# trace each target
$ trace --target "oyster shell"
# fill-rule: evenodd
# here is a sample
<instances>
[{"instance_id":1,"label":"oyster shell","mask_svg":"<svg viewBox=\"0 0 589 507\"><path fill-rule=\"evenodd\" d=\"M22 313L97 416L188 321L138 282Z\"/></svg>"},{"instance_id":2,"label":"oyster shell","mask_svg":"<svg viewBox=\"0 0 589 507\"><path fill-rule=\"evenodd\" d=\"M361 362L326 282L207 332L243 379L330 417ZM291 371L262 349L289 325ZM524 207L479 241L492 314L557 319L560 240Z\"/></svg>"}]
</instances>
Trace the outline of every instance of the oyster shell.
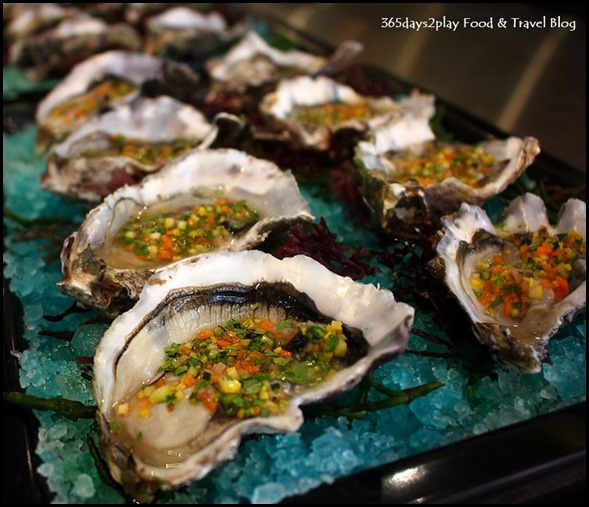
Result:
<instances>
[{"instance_id":1,"label":"oyster shell","mask_svg":"<svg viewBox=\"0 0 589 507\"><path fill-rule=\"evenodd\" d=\"M344 41L331 57L327 58L296 50L284 51L271 46L254 31L250 31L222 57L209 59L206 64L207 70L213 82L213 87L219 87L225 90L231 89L244 91L248 86L256 87L266 83L301 75L312 75L333 73L341 69L352 61L363 49L363 45L355 41Z\"/></svg>"},{"instance_id":2,"label":"oyster shell","mask_svg":"<svg viewBox=\"0 0 589 507\"><path fill-rule=\"evenodd\" d=\"M33 7L28 8L16 13L16 16L11 20L6 29L9 36L13 41L25 37L32 35L45 29L49 28L65 18L70 17L79 10L67 7L63 7L57 4L48 3L46 4L33 4Z\"/></svg>"},{"instance_id":3,"label":"oyster shell","mask_svg":"<svg viewBox=\"0 0 589 507\"><path fill-rule=\"evenodd\" d=\"M199 111L168 96L162 96L154 99L141 99L117 106L112 110L91 120L51 150L47 164L47 169L41 180L43 187L57 193L90 201L99 201L107 195L123 185L137 183L148 174L158 171L165 164L196 146L205 148L213 141L216 130Z\"/></svg>"},{"instance_id":4,"label":"oyster shell","mask_svg":"<svg viewBox=\"0 0 589 507\"><path fill-rule=\"evenodd\" d=\"M464 203L456 213L443 218L443 235L436 248L439 257L444 263L446 284L471 319L474 333L479 341L490 349L495 358L524 372L538 372L546 356L549 339L563 326L586 309L586 266L585 262L586 234L586 203L576 199L570 199L562 206L557 225L550 225L544 203L538 196L528 193L514 200L506 210L500 225L494 225L482 208ZM567 263L556 250L558 242L566 241L568 232L576 242L576 246L566 246L567 254L579 256L574 262ZM490 287L506 287L506 294L498 290L486 301L487 291L484 280L489 280ZM548 251L559 255L556 266L546 267L543 263L550 259ZM546 246L542 246L541 233L553 238L546 240ZM530 252L535 252L532 264L527 260ZM494 272L502 279L492 277Z\"/></svg>"},{"instance_id":5,"label":"oyster shell","mask_svg":"<svg viewBox=\"0 0 589 507\"><path fill-rule=\"evenodd\" d=\"M147 27L145 51L150 54L156 54L176 59L195 59L202 58L211 53L222 49L244 34L247 29L246 21L238 22L230 26L224 17L217 12L202 13L185 6L172 7L161 14L149 18L146 23Z\"/></svg>"},{"instance_id":6,"label":"oyster shell","mask_svg":"<svg viewBox=\"0 0 589 507\"><path fill-rule=\"evenodd\" d=\"M259 244L274 230L285 227L297 221L308 221L313 219L306 202L300 193L295 179L289 171L281 171L275 164L232 149L206 150L195 150L174 161L136 185L123 187L106 197L103 203L90 211L78 231L66 239L61 256L64 278L57 286L64 292L71 295L83 304L110 315L115 315L132 304L138 297L147 279L166 264L179 261L184 257L200 255L214 248L232 251L252 248ZM208 214L206 206L216 207L215 202L220 198L238 202L245 200L247 207L254 209L240 222L239 216L232 218L230 209L224 212L224 218L216 218L212 211ZM164 224L144 225L151 229L146 233L141 222L128 236L123 226L144 215L148 221L160 215L167 213ZM198 208L188 220L192 225L180 217L184 210ZM135 238L145 238L130 251L124 247L129 237L131 246L135 243ZM152 259L145 257L148 243L156 248ZM173 241L167 236L174 223L178 231L169 234L180 238ZM211 223L217 232L206 227L209 214L213 219ZM201 227L200 217L206 222Z\"/></svg>"},{"instance_id":7,"label":"oyster shell","mask_svg":"<svg viewBox=\"0 0 589 507\"><path fill-rule=\"evenodd\" d=\"M200 77L187 66L154 56L126 51L115 50L96 55L75 66L71 71L40 103L36 112L36 120L38 128L37 141L37 148L42 151L54 142L62 140L92 118L112 106L133 100L142 92L142 88L149 88L163 95L168 95L183 100L192 93ZM94 95L101 84L110 84L111 88L119 84L123 85L117 93ZM86 99L91 106L83 104ZM85 114L79 114L81 108Z\"/></svg>"},{"instance_id":8,"label":"oyster shell","mask_svg":"<svg viewBox=\"0 0 589 507\"><path fill-rule=\"evenodd\" d=\"M403 97L397 101L398 108L388 114L380 116L372 122L366 136L366 140L360 142L359 146L363 157L375 159L370 165L378 165L378 157L392 153L399 152L435 139L435 135L431 129L430 122L435 114L435 96L415 91Z\"/></svg>"},{"instance_id":9,"label":"oyster shell","mask_svg":"<svg viewBox=\"0 0 589 507\"><path fill-rule=\"evenodd\" d=\"M428 222L438 223L441 216L456 211L463 202L480 205L501 192L522 174L540 152L538 141L532 137L521 138L513 137L503 140L494 139L473 145L432 141L433 135L428 124L431 114L430 105L412 99L405 113L392 118L391 122L372 132L372 141L360 141L356 147L355 160L361 180L360 191L373 216L382 228L391 232L401 229L419 229Z\"/></svg>"},{"instance_id":10,"label":"oyster shell","mask_svg":"<svg viewBox=\"0 0 589 507\"><path fill-rule=\"evenodd\" d=\"M172 7L187 5L183 3L130 3L125 4L124 17L127 22L138 28L140 27L144 27L148 19L153 16L157 15ZM187 4L191 6L196 4ZM207 4L200 4L201 6Z\"/></svg>"},{"instance_id":11,"label":"oyster shell","mask_svg":"<svg viewBox=\"0 0 589 507\"><path fill-rule=\"evenodd\" d=\"M28 10L35 9L46 4L40 3L3 3L3 24L6 25L10 23L15 19Z\"/></svg>"},{"instance_id":12,"label":"oyster shell","mask_svg":"<svg viewBox=\"0 0 589 507\"><path fill-rule=\"evenodd\" d=\"M252 433L295 432L303 423L301 405L322 400L353 388L376 362L395 357L405 350L414 313L413 307L395 301L392 292L336 275L311 258L300 256L281 260L258 251L216 253L170 267L151 278L135 307L115 320L105 334L96 352L94 364L94 390L97 401L102 444L112 476L137 501L149 501L158 488L174 488L203 477L219 464L233 458L244 435ZM262 410L273 410L265 416L232 412L231 406L238 392L248 404L248 375L240 366L223 368L222 352L208 366L195 366L195 375L207 378L202 369L219 372L219 379L213 381L219 397L218 405L201 395L200 386L183 390L184 400L174 402L173 411L168 411L165 403L153 405L145 414L133 401L154 390L150 386L163 376L160 367L171 350L209 335L208 330L227 323L244 322L242 329L251 329L257 321L292 324L292 320L327 324L339 321L347 344L338 367L334 362L329 376L306 385L287 374L305 343L294 344L298 338L287 338L279 350L292 349L292 361L268 371L266 376L274 379L270 401L259 401ZM236 343L244 346L244 357L251 352L248 339ZM211 349L224 347L220 339ZM279 395L281 400L279 409L273 404ZM312 361L311 356L303 356L300 361ZM188 402L192 391L194 403ZM157 392L152 400L160 399Z\"/></svg>"},{"instance_id":13,"label":"oyster shell","mask_svg":"<svg viewBox=\"0 0 589 507\"><path fill-rule=\"evenodd\" d=\"M71 70L72 66L97 53L110 49L122 49L134 51L140 50L142 43L140 35L128 25L123 23L110 25L99 19L83 14L79 14L68 18L59 23L55 28L16 41L10 48L9 56L10 62L26 69L28 76L35 81L40 81L49 77L62 76Z\"/></svg>"},{"instance_id":14,"label":"oyster shell","mask_svg":"<svg viewBox=\"0 0 589 507\"><path fill-rule=\"evenodd\" d=\"M312 77L302 76L280 81L275 91L265 96L260 105L260 110L268 120L290 132L293 144L318 150L328 150L331 145L332 135L341 130L348 129L363 133L375 123L379 123L383 117L397 110L399 105L388 97L365 97L358 94L353 89L325 76Z\"/></svg>"}]
</instances>

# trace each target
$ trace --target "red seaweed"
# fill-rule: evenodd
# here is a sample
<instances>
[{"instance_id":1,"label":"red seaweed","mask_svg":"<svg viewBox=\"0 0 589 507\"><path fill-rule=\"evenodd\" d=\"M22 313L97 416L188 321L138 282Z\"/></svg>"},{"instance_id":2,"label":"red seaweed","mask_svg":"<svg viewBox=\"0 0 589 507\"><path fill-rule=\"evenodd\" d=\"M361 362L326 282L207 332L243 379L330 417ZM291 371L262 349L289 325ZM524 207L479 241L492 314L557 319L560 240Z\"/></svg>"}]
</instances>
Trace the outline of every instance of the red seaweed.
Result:
<instances>
[{"instance_id":1,"label":"red seaweed","mask_svg":"<svg viewBox=\"0 0 589 507\"><path fill-rule=\"evenodd\" d=\"M373 256L371 252L363 246L355 249L336 241L337 235L329 230L323 216L318 224L311 224L306 227L300 223L292 226L284 241L274 248L273 255L281 259L301 254L309 256L340 276L348 276L357 281L365 276L375 274L378 269L362 260Z\"/></svg>"}]
</instances>

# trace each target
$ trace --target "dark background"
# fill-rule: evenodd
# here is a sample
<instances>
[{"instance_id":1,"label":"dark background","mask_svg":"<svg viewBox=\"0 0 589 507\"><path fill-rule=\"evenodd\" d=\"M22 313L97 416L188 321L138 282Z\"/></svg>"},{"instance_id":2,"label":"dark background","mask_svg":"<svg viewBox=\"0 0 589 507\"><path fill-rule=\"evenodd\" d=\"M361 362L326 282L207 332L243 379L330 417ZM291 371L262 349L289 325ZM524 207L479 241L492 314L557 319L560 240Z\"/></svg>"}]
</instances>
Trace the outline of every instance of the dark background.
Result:
<instances>
[{"instance_id":1,"label":"dark background","mask_svg":"<svg viewBox=\"0 0 589 507\"><path fill-rule=\"evenodd\" d=\"M378 66L404 80L414 84L510 133L538 138L542 149L586 173L586 38L585 5L579 3L539 4L530 3L484 4L460 3L348 3L292 3L270 4L242 4L254 12L272 15L332 46L350 38L362 42L365 48L358 61ZM418 21L430 18L441 20L445 17L462 25L455 31L422 29L418 31L394 28L380 28L382 17L393 17ZM534 21L540 20L544 17L561 19L575 22L575 31L560 28L512 28L511 18ZM463 28L463 19L486 20L492 17L495 22L493 29L479 29ZM498 28L496 22L502 17L508 20L508 28Z\"/></svg>"}]
</instances>

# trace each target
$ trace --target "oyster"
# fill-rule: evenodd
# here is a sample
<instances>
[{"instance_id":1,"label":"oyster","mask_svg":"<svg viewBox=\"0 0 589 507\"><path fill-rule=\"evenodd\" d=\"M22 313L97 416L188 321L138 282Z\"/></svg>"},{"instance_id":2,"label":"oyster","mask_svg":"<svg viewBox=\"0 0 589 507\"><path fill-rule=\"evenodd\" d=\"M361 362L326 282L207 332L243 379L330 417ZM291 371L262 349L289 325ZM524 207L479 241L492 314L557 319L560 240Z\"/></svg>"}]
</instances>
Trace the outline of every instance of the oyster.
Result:
<instances>
[{"instance_id":1,"label":"oyster","mask_svg":"<svg viewBox=\"0 0 589 507\"><path fill-rule=\"evenodd\" d=\"M364 134L375 122L379 123L383 117L397 110L399 105L388 97L365 97L358 94L350 87L343 85L325 76L312 77L302 76L280 81L275 91L265 96L260 105L260 110L269 121L290 132L294 145L317 150L326 150L330 148L333 135L341 130L352 130Z\"/></svg>"},{"instance_id":2,"label":"oyster","mask_svg":"<svg viewBox=\"0 0 589 507\"><path fill-rule=\"evenodd\" d=\"M97 53L111 49L122 49L134 51L140 50L142 43L140 35L131 27L123 23L110 25L99 19L83 14L79 14L65 19L54 28L16 41L10 48L9 56L10 62L26 69L28 76L35 81L40 81L49 77L63 76L76 64Z\"/></svg>"},{"instance_id":3,"label":"oyster","mask_svg":"<svg viewBox=\"0 0 589 507\"><path fill-rule=\"evenodd\" d=\"M124 17L127 22L138 28L144 27L148 19L153 16L157 15L172 7L187 5L183 3L129 3L125 4Z\"/></svg>"},{"instance_id":4,"label":"oyster","mask_svg":"<svg viewBox=\"0 0 589 507\"><path fill-rule=\"evenodd\" d=\"M399 152L435 139L435 135L431 129L430 122L435 114L435 96L415 91L401 98L397 102L398 108L388 114L380 116L370 123L370 127L366 134L366 140L359 143L363 156L372 159L391 153ZM374 165L379 162L375 160L369 165Z\"/></svg>"},{"instance_id":5,"label":"oyster","mask_svg":"<svg viewBox=\"0 0 589 507\"><path fill-rule=\"evenodd\" d=\"M300 405L322 400L353 388L376 362L400 355L405 349L414 314L413 307L395 301L392 292L336 275L309 257L301 256L280 260L261 251L210 254L169 268L151 278L134 308L117 318L102 338L94 359L94 392L97 400L102 446L112 475L136 501L150 501L157 488L174 488L206 476L215 466L234 457L244 434L295 431L304 423Z\"/></svg>"},{"instance_id":6,"label":"oyster","mask_svg":"<svg viewBox=\"0 0 589 507\"><path fill-rule=\"evenodd\" d=\"M48 3L46 4L34 4L34 6L21 11L11 20L6 29L11 40L17 40L31 35L53 26L63 19L71 16L80 11L76 9L68 7L63 7L57 4Z\"/></svg>"},{"instance_id":7,"label":"oyster","mask_svg":"<svg viewBox=\"0 0 589 507\"><path fill-rule=\"evenodd\" d=\"M155 172L169 162L198 145L203 148L208 146L214 138L216 128L197 110L166 95L153 99L141 99L117 106L112 110L91 120L52 149L48 159L46 172L41 177L42 186L57 193L91 201L99 201L107 195L123 185L136 183L148 174Z\"/></svg>"},{"instance_id":8,"label":"oyster","mask_svg":"<svg viewBox=\"0 0 589 507\"><path fill-rule=\"evenodd\" d=\"M396 115L388 125L383 125L371 133L372 140L359 142L356 148L355 159L361 179L360 191L373 216L382 228L390 232L401 229L419 229L426 223L438 223L441 216L456 211L462 202L480 205L501 192L524 172L540 151L538 142L534 137L519 138L513 137L503 140L494 139L474 145L451 143L434 140L428 123L433 111L427 103L419 104L419 99L412 98L404 114Z\"/></svg>"},{"instance_id":9,"label":"oyster","mask_svg":"<svg viewBox=\"0 0 589 507\"><path fill-rule=\"evenodd\" d=\"M275 164L232 149L195 150L174 161L136 185L123 187L106 197L103 203L90 211L78 231L66 239L61 257L64 278L57 286L64 292L71 295L83 304L110 315L116 315L137 299L147 279L165 265L215 250L237 251L252 248L264 241L270 233L298 221L309 221L313 218L293 176L289 171L281 171Z\"/></svg>"},{"instance_id":10,"label":"oyster","mask_svg":"<svg viewBox=\"0 0 589 507\"><path fill-rule=\"evenodd\" d=\"M115 50L96 55L75 66L59 85L54 88L40 103L36 112L36 120L38 128L37 141L37 148L42 151L54 142L62 140L92 118L114 105L129 101L135 98L143 91L142 88L152 88L146 91L172 96L181 100L192 94L199 77L188 66L153 56L126 51Z\"/></svg>"},{"instance_id":11,"label":"oyster","mask_svg":"<svg viewBox=\"0 0 589 507\"><path fill-rule=\"evenodd\" d=\"M37 8L46 4L42 3L3 3L3 25L5 26L9 24L26 11Z\"/></svg>"},{"instance_id":12,"label":"oyster","mask_svg":"<svg viewBox=\"0 0 589 507\"><path fill-rule=\"evenodd\" d=\"M181 60L202 58L211 53L222 49L244 34L247 29L247 22L238 22L230 26L224 17L217 12L202 13L185 6L172 7L161 14L149 18L146 23L147 28L145 49L147 53L160 55Z\"/></svg>"},{"instance_id":13,"label":"oyster","mask_svg":"<svg viewBox=\"0 0 589 507\"><path fill-rule=\"evenodd\" d=\"M296 50L283 51L271 46L254 31L250 31L223 57L209 59L206 64L207 70L213 82L213 87L219 87L225 90L232 89L244 91L248 86L256 87L268 82L272 82L301 75L312 75L334 73L350 63L363 48L362 44L355 41L344 41L331 57L327 58Z\"/></svg>"},{"instance_id":14,"label":"oyster","mask_svg":"<svg viewBox=\"0 0 589 507\"><path fill-rule=\"evenodd\" d=\"M490 349L495 358L524 372L538 372L546 356L549 339L564 325L586 309L586 203L576 199L570 199L562 206L557 225L550 225L544 203L538 196L528 193L514 200L507 209L499 225L494 225L482 208L464 203L456 213L443 218L443 235L437 246L437 252L445 267L445 283L471 319L474 333L479 341Z\"/></svg>"}]
</instances>

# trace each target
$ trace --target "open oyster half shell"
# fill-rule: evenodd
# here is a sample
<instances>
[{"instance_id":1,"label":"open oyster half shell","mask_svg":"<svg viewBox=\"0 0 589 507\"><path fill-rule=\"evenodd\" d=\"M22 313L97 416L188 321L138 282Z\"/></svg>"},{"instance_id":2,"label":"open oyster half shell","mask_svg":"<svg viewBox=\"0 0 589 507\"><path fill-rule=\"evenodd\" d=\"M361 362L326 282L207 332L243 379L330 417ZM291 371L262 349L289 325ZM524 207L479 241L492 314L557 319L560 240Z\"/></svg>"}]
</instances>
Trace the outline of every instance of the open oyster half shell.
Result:
<instances>
[{"instance_id":1,"label":"open oyster half shell","mask_svg":"<svg viewBox=\"0 0 589 507\"><path fill-rule=\"evenodd\" d=\"M39 151L45 150L53 143L61 141L94 117L104 112L104 110L137 98L147 87L153 95L168 95L180 100L185 100L191 96L200 77L186 65L154 56L122 50L112 50L93 56L75 66L69 73L38 105L35 116L38 129L36 144ZM66 121L63 115L56 114L55 110L86 94L97 84L109 79L117 79L129 84L130 92L107 102L94 111L87 111L82 115L76 115L74 120Z\"/></svg>"},{"instance_id":2,"label":"open oyster half shell","mask_svg":"<svg viewBox=\"0 0 589 507\"><path fill-rule=\"evenodd\" d=\"M167 263L179 261L169 260L161 263L146 263L130 257L119 248L115 248L113 238L122 227L141 212L165 205L172 209L179 203L183 206L214 201L216 197L246 201L257 210L259 217L233 236L230 241L218 247L224 250L235 251L253 248L265 240L273 231L285 228L298 221L311 221L313 217L305 200L300 193L297 183L290 171L283 171L270 161L256 158L240 151L229 149L196 149L170 163L158 172L147 177L139 184L120 188L106 197L102 203L88 213L79 230L66 239L61 255L63 278L57 287L84 305L113 316L130 307L137 299L147 279Z\"/></svg>"},{"instance_id":3,"label":"open oyster half shell","mask_svg":"<svg viewBox=\"0 0 589 507\"><path fill-rule=\"evenodd\" d=\"M47 164L47 170L41 177L42 186L54 192L79 199L97 202L123 185L137 183L147 175L161 169L172 157L151 159L142 155L140 148L130 154L115 148L117 135L146 146L167 145L171 147L174 142L184 142L186 149L193 147L207 148L215 138L216 129L198 109L167 96L152 99L142 98L116 106L110 111L94 118L51 149Z\"/></svg>"},{"instance_id":4,"label":"open oyster half shell","mask_svg":"<svg viewBox=\"0 0 589 507\"><path fill-rule=\"evenodd\" d=\"M62 20L79 12L76 8L64 7L57 4L48 3L46 4L37 4L19 12L6 26L6 31L10 39L13 41L29 36L51 27L58 23ZM4 19L6 23L7 18L5 15Z\"/></svg>"},{"instance_id":5,"label":"open oyster half shell","mask_svg":"<svg viewBox=\"0 0 589 507\"><path fill-rule=\"evenodd\" d=\"M405 350L414 314L413 308L395 300L392 292L336 275L310 257L298 256L281 260L259 251L209 254L165 269L151 278L134 308L115 319L98 346L94 362L94 390L97 401L102 445L112 476L137 501L149 501L158 488L171 489L204 477L217 465L234 457L244 435L254 433L295 432L303 423L302 405L331 397L354 387L376 363L397 356ZM348 337L345 365L318 383L310 385L292 384L288 380L273 387L288 391L286 403L280 411L270 415L241 418L217 412L200 402L189 403L187 397L175 404L173 411L167 411L165 403L157 405L148 417L142 418L132 411L117 409L162 375L159 367L173 343L182 344L195 338L201 330L224 324L231 319L262 318L273 315L300 320L329 323L333 320L341 322Z\"/></svg>"},{"instance_id":6,"label":"open oyster half shell","mask_svg":"<svg viewBox=\"0 0 589 507\"><path fill-rule=\"evenodd\" d=\"M359 142L356 148L355 161L360 177L360 192L374 219L383 229L392 232L405 229L419 229L428 222L438 223L441 216L457 211L463 202L480 206L494 196L500 193L519 177L533 162L540 151L538 140L532 137L487 140L475 145L442 142L434 139L429 123L433 112L432 104L416 97L410 100L411 106L396 116L391 115L388 122L369 133L370 140ZM427 153L430 148L439 149L473 148L492 159L487 173L480 175L474 184L455 176L424 184L417 179L405 177L403 159L409 157L422 160L423 166L429 161Z\"/></svg>"},{"instance_id":7,"label":"open oyster half shell","mask_svg":"<svg viewBox=\"0 0 589 507\"><path fill-rule=\"evenodd\" d=\"M259 35L253 31L249 31L223 57L211 58L206 62L206 67L215 87L242 91L249 87L256 87L266 83L302 75L330 74L340 70L352 62L355 57L363 50L363 45L355 41L344 41L330 57L324 57L297 50L281 50L270 45Z\"/></svg>"},{"instance_id":8,"label":"open oyster half shell","mask_svg":"<svg viewBox=\"0 0 589 507\"><path fill-rule=\"evenodd\" d=\"M121 49L133 51L139 51L142 43L139 33L126 23L108 24L103 20L81 13L74 16L66 18L54 28L17 40L10 48L9 57L11 62L26 69L28 76L35 81L40 81L49 77L57 77L65 75L76 64L97 53L112 49Z\"/></svg>"},{"instance_id":9,"label":"open oyster half shell","mask_svg":"<svg viewBox=\"0 0 589 507\"><path fill-rule=\"evenodd\" d=\"M215 11L204 13L185 6L177 6L169 9L158 15L149 18L146 23L146 46L145 51L150 54L155 54L181 60L203 58L212 53L223 49L245 33L248 26L244 20L230 25L223 15Z\"/></svg>"},{"instance_id":10,"label":"open oyster half shell","mask_svg":"<svg viewBox=\"0 0 589 507\"><path fill-rule=\"evenodd\" d=\"M570 293L559 301L546 289L535 295L536 302L532 302L532 297L526 314L520 319L512 319L505 316L501 309L491 312L480 303L473 289L471 277L477 269L477 263L495 255L502 255L506 252L519 250L512 246L514 237L529 235L544 226L552 236L576 231L586 243L586 202L571 198L562 206L557 225L550 225L544 202L537 195L529 193L515 199L506 209L500 226L495 226L482 208L464 203L457 212L442 219L443 234L437 246L438 259L443 261L445 272L445 283L469 316L474 333L479 341L490 349L492 355L499 361L528 373L538 372L547 354L547 346L550 339L559 329L586 309L586 267L583 245L583 255L571 269L576 274L570 278Z\"/></svg>"},{"instance_id":11,"label":"open oyster half shell","mask_svg":"<svg viewBox=\"0 0 589 507\"><path fill-rule=\"evenodd\" d=\"M399 108L398 104L389 97L368 97L360 95L352 88L325 76L302 76L289 79L280 80L276 90L264 96L259 109L269 122L289 133L292 145L318 150L327 150L331 147L333 134L344 129L363 133L369 130L370 126ZM331 117L330 107L347 108L347 112ZM312 118L305 113L305 111L311 111ZM315 108L326 108L323 113ZM356 114L355 110L362 111L362 115ZM300 118L303 113L307 119Z\"/></svg>"}]
</instances>

